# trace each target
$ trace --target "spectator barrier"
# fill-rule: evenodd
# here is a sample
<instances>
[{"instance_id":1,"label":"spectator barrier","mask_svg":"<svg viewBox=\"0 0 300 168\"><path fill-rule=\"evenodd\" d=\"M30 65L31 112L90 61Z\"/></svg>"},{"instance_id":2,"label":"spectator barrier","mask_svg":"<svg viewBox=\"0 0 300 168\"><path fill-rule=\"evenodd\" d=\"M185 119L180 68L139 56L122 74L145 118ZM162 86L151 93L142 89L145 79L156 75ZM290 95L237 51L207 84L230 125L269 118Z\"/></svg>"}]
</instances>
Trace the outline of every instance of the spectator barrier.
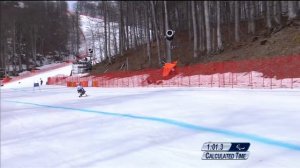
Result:
<instances>
[{"instance_id":1,"label":"spectator barrier","mask_svg":"<svg viewBox=\"0 0 300 168\"><path fill-rule=\"evenodd\" d=\"M293 55L291 56L284 56L259 59L236 61L215 62L204 64L197 64L189 66L179 67L169 75L165 77L162 76L162 69L149 69L137 71L125 71L105 73L94 76L78 77L55 77L54 81L49 83L54 84L66 85L69 87L75 87L78 82L81 82L84 87L182 87L180 86L189 87L219 87L242 88L268 88L272 89L277 88L300 88L300 55Z\"/></svg>"}]
</instances>

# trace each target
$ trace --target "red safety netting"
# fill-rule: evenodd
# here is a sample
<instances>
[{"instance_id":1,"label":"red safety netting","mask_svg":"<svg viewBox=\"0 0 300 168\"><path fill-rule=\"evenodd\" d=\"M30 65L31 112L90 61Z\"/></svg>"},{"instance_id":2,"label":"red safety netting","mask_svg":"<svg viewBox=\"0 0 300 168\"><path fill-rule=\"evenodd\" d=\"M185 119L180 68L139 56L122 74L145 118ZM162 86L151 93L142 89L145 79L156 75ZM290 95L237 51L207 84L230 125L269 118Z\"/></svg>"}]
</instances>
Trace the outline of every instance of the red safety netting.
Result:
<instances>
[{"instance_id":1,"label":"red safety netting","mask_svg":"<svg viewBox=\"0 0 300 168\"><path fill-rule=\"evenodd\" d=\"M284 56L260 59L256 59L237 61L216 62L204 64L199 64L182 67L178 67L167 76L163 77L163 69L149 69L137 71L115 72L100 74L95 76L83 77L70 77L62 79L61 81L55 83L74 87L80 81L84 86L101 87L170 87L174 86L201 87L221 87L256 88L291 88L300 87L300 55L294 55L292 56Z\"/></svg>"}]
</instances>

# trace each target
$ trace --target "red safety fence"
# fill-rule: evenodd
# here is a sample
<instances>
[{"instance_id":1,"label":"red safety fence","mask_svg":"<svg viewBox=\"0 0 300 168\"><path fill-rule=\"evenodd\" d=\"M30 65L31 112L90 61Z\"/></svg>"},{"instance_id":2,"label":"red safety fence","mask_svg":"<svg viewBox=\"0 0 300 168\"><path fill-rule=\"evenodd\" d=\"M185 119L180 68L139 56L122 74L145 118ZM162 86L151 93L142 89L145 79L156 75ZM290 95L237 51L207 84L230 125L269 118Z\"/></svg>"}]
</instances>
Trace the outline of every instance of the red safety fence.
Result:
<instances>
[{"instance_id":1,"label":"red safety fence","mask_svg":"<svg viewBox=\"0 0 300 168\"><path fill-rule=\"evenodd\" d=\"M29 72L28 70L28 72L16 77L11 78L9 77L5 77L2 82L3 82L3 84L19 80L29 77L42 73L52 70L56 69L61 68L70 64L71 64L71 63L67 61L67 62L62 63L52 66L38 70L32 70Z\"/></svg>"},{"instance_id":2,"label":"red safety fence","mask_svg":"<svg viewBox=\"0 0 300 168\"><path fill-rule=\"evenodd\" d=\"M67 76L62 75L58 75L53 77L48 77L47 81L47 85L65 85L66 81L66 79L69 77Z\"/></svg>"},{"instance_id":3,"label":"red safety fence","mask_svg":"<svg viewBox=\"0 0 300 168\"><path fill-rule=\"evenodd\" d=\"M149 69L137 71L114 72L85 77L69 77L59 80L54 84L66 85L70 87L75 87L78 82L80 82L86 87L167 87L178 87L182 86L189 87L219 87L242 88L300 88L300 55L295 55L291 56L282 56L269 58L234 61L216 62L204 64L199 64L182 67L176 67L174 71L167 77L162 76L163 69Z\"/></svg>"}]
</instances>

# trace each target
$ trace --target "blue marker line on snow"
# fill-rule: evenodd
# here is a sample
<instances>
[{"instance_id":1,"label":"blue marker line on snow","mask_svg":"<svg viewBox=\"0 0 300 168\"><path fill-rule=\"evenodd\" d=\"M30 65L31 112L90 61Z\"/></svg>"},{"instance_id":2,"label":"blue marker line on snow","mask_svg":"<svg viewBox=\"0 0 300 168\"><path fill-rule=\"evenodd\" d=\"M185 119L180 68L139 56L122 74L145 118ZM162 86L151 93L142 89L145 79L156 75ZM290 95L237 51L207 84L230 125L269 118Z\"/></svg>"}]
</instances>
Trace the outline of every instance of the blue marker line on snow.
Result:
<instances>
[{"instance_id":1,"label":"blue marker line on snow","mask_svg":"<svg viewBox=\"0 0 300 168\"><path fill-rule=\"evenodd\" d=\"M300 151L300 145L296 144L292 144L287 142L275 140L267 138L249 134L236 132L227 130L212 128L196 125L185 122L178 121L166 118L152 117L143 116L127 114L116 113L99 111L86 109L82 109L67 107L55 106L49 105L45 105L33 103L16 101L10 101L6 100L6 102L10 102L24 104L33 105L43 107L44 107L69 110L94 113L106 115L122 117L138 119L145 120L154 121L167 124L189 129L199 131L203 131L230 136L247 139L275 146L287 148L293 150Z\"/></svg>"}]
</instances>

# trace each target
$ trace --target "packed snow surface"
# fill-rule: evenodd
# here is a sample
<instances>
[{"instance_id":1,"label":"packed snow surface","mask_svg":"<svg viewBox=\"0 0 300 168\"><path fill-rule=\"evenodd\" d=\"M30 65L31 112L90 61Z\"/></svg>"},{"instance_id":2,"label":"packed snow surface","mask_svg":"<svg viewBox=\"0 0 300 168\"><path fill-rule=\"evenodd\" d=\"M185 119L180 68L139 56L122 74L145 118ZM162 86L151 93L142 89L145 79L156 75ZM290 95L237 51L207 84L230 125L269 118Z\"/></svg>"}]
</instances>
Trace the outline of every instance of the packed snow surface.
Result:
<instances>
[{"instance_id":1,"label":"packed snow surface","mask_svg":"<svg viewBox=\"0 0 300 168\"><path fill-rule=\"evenodd\" d=\"M76 89L63 86L54 86L44 85L33 88L33 81L43 78L60 74L69 74L71 70L71 65L23 79L19 81L8 83L1 88L1 168L15 168L19 167L32 168L107 167L127 168L154 167L190 168L199 167L269 167L276 168L289 167L293 168L300 167L300 102L300 89L246 89L191 87L133 88L85 88L89 96L79 98ZM250 154L248 160L202 160L203 151L201 151L203 143L210 142L250 142Z\"/></svg>"},{"instance_id":2,"label":"packed snow surface","mask_svg":"<svg viewBox=\"0 0 300 168\"><path fill-rule=\"evenodd\" d=\"M42 86L41 88L25 87L1 88L1 168L28 167L50 168L75 167L140 167L170 167L174 168L215 167L300 167L300 105L299 101L300 90L294 89L261 90L220 88L85 88L89 97L79 98L76 89L62 86ZM201 151L203 143L211 141L216 142L251 142L249 160L202 160L203 151Z\"/></svg>"}]
</instances>

